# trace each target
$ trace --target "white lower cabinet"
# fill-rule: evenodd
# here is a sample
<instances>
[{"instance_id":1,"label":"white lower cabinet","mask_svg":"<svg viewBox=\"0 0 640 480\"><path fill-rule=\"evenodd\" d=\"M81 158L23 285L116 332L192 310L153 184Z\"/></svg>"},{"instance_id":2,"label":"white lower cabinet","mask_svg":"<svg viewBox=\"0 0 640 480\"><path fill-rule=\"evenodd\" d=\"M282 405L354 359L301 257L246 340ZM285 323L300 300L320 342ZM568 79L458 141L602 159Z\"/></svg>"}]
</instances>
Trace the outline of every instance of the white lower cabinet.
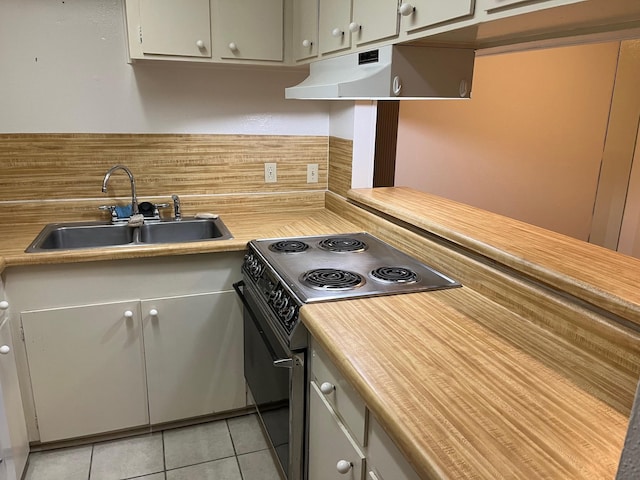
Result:
<instances>
[{"instance_id":1,"label":"white lower cabinet","mask_svg":"<svg viewBox=\"0 0 640 480\"><path fill-rule=\"evenodd\" d=\"M233 282L240 280L243 251L212 254L71 264L16 267L5 270L7 294L12 302L8 320L12 323L17 370L29 441L45 443L194 418L245 408L246 392L243 370L243 332L241 304L232 288Z\"/></svg>"},{"instance_id":2,"label":"white lower cabinet","mask_svg":"<svg viewBox=\"0 0 640 480\"><path fill-rule=\"evenodd\" d=\"M309 417L309 471L308 480L329 480L333 479L358 480L363 479L365 457L360 448L335 413L332 407L325 399L318 386L312 380L310 384Z\"/></svg>"},{"instance_id":3,"label":"white lower cabinet","mask_svg":"<svg viewBox=\"0 0 640 480\"><path fill-rule=\"evenodd\" d=\"M312 338L309 372L309 401L308 436L309 480L347 479L352 480L419 480L420 478L374 416L367 408L364 401L330 360L326 352Z\"/></svg>"},{"instance_id":4,"label":"white lower cabinet","mask_svg":"<svg viewBox=\"0 0 640 480\"><path fill-rule=\"evenodd\" d=\"M26 464L29 448L27 433L21 396L19 388L15 361L10 322L6 319L0 322L0 480L20 480ZM4 298L0 294L0 300Z\"/></svg>"},{"instance_id":5,"label":"white lower cabinet","mask_svg":"<svg viewBox=\"0 0 640 480\"><path fill-rule=\"evenodd\" d=\"M122 302L22 312L22 320L40 440L46 442L118 430L148 424L148 417L139 305L138 301Z\"/></svg>"},{"instance_id":6,"label":"white lower cabinet","mask_svg":"<svg viewBox=\"0 0 640 480\"><path fill-rule=\"evenodd\" d=\"M369 478L366 480L420 480L420 478L407 461L391 439L386 433L373 415L370 415L369 420L367 455L367 462Z\"/></svg>"},{"instance_id":7,"label":"white lower cabinet","mask_svg":"<svg viewBox=\"0 0 640 480\"><path fill-rule=\"evenodd\" d=\"M150 423L155 424L240 408L246 405L245 385L243 372L242 331L241 308L234 292L218 292L147 300L142 301L144 343L149 401Z\"/></svg>"}]
</instances>

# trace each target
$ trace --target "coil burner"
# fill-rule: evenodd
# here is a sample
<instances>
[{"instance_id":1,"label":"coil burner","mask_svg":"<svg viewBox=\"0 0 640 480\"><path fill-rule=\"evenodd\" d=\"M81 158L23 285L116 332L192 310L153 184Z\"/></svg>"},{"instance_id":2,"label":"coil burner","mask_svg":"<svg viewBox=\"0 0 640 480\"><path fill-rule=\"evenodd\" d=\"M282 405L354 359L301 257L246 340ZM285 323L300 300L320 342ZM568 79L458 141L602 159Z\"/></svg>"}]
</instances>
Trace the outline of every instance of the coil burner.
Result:
<instances>
[{"instance_id":1,"label":"coil burner","mask_svg":"<svg viewBox=\"0 0 640 480\"><path fill-rule=\"evenodd\" d=\"M306 251L309 247L309 245L301 241L293 240L283 240L270 244L268 248L272 251L280 253L301 253Z\"/></svg>"},{"instance_id":2,"label":"coil burner","mask_svg":"<svg viewBox=\"0 0 640 480\"><path fill-rule=\"evenodd\" d=\"M401 267L387 266L378 268L370 272L371 277L379 281L389 283L402 283L406 284L418 282L418 275L413 271L409 269Z\"/></svg>"},{"instance_id":3,"label":"coil burner","mask_svg":"<svg viewBox=\"0 0 640 480\"><path fill-rule=\"evenodd\" d=\"M367 250L368 246L364 241L350 237L329 237L319 242L318 247L324 250L338 253L347 252L353 253L354 252L362 252Z\"/></svg>"},{"instance_id":4,"label":"coil burner","mask_svg":"<svg viewBox=\"0 0 640 480\"><path fill-rule=\"evenodd\" d=\"M362 286L365 282L363 277L356 273L344 270L336 269L327 269L317 269L306 272L301 276L301 281L315 289L322 290L350 290Z\"/></svg>"}]
</instances>

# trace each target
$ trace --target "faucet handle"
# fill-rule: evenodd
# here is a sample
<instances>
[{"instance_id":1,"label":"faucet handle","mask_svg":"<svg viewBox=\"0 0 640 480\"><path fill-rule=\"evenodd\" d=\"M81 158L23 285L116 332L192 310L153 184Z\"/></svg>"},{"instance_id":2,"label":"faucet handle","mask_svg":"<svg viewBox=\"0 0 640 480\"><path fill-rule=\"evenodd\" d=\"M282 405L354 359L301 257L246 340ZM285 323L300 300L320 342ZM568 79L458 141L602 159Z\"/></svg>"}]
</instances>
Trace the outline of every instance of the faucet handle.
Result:
<instances>
[{"instance_id":1,"label":"faucet handle","mask_svg":"<svg viewBox=\"0 0 640 480\"><path fill-rule=\"evenodd\" d=\"M98 210L109 211L111 215L111 220L114 221L118 219L118 216L116 212L116 206L114 205L102 205L98 206Z\"/></svg>"},{"instance_id":2,"label":"faucet handle","mask_svg":"<svg viewBox=\"0 0 640 480\"><path fill-rule=\"evenodd\" d=\"M171 197L173 202L174 214L174 220L181 220L182 217L181 212L180 200L178 195L174 194Z\"/></svg>"}]
</instances>

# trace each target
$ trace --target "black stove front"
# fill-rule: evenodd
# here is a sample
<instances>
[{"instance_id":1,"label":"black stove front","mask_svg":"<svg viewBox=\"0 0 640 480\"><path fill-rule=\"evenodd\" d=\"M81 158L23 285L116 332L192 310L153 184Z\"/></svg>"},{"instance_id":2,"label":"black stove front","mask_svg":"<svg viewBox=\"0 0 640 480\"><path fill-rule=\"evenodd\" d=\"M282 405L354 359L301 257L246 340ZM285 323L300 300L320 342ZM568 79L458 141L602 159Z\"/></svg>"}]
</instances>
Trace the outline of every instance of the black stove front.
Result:
<instances>
[{"instance_id":1,"label":"black stove front","mask_svg":"<svg viewBox=\"0 0 640 480\"><path fill-rule=\"evenodd\" d=\"M339 235L257 240L250 241L243 265L243 282L234 285L244 304L245 352L245 377L256 404L259 415L287 480L303 480L305 473L304 447L306 438L304 430L306 399L306 352L308 341L306 329L299 320L299 309L307 303L371 296L427 291L460 286L458 283L365 232Z\"/></svg>"}]
</instances>

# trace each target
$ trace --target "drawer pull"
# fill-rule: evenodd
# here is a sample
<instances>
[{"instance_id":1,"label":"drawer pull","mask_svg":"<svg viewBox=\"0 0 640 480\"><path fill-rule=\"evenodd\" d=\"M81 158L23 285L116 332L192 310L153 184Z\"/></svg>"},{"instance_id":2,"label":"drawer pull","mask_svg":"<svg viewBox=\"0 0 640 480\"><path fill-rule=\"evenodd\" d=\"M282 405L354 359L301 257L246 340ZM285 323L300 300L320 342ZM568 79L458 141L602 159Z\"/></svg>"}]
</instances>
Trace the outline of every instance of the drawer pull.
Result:
<instances>
[{"instance_id":1,"label":"drawer pull","mask_svg":"<svg viewBox=\"0 0 640 480\"><path fill-rule=\"evenodd\" d=\"M334 392L336 387L332 384L328 382L323 382L320 386L320 390L323 394L328 395Z\"/></svg>"},{"instance_id":2,"label":"drawer pull","mask_svg":"<svg viewBox=\"0 0 640 480\"><path fill-rule=\"evenodd\" d=\"M346 460L339 460L336 465L337 471L341 474L347 474L351 470L353 466L352 463Z\"/></svg>"}]
</instances>

